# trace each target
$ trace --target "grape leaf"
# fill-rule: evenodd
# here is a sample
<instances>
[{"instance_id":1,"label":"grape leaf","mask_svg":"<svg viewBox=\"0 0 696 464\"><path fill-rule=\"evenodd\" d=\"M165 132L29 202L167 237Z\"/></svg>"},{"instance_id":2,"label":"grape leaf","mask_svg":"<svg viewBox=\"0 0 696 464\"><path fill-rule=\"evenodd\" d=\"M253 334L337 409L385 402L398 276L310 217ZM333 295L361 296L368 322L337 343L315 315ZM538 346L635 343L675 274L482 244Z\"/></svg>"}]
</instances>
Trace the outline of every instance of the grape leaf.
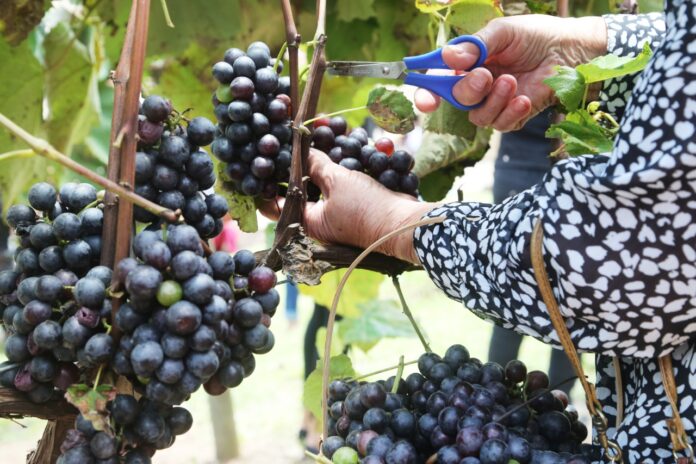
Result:
<instances>
[{"instance_id":1,"label":"grape leaf","mask_svg":"<svg viewBox=\"0 0 696 464\"><path fill-rule=\"evenodd\" d=\"M377 298L379 294L379 289L384 279L384 275L371 271L356 269L351 274L341 294L336 312L345 317L354 317L359 316L360 312L358 305ZM346 270L336 270L322 275L320 285L310 286L300 284L299 289L302 294L312 297L316 303L327 307L331 306L338 284L345 274Z\"/></svg>"},{"instance_id":2,"label":"grape leaf","mask_svg":"<svg viewBox=\"0 0 696 464\"><path fill-rule=\"evenodd\" d=\"M441 10L445 8L466 0L415 0L415 5L417 9L424 13L433 13Z\"/></svg>"},{"instance_id":3,"label":"grape leaf","mask_svg":"<svg viewBox=\"0 0 696 464\"><path fill-rule=\"evenodd\" d=\"M317 364L317 368L310 374L304 384L303 399L303 406L310 411L318 421L320 426L323 421L322 408L322 387L323 365L321 358ZM330 358L329 367L329 380L355 377L357 375L348 356L342 354Z\"/></svg>"},{"instance_id":4,"label":"grape leaf","mask_svg":"<svg viewBox=\"0 0 696 464\"><path fill-rule=\"evenodd\" d=\"M410 322L396 302L391 300L372 300L359 305L360 316L342 319L338 325L338 333L343 343L359 347L362 351L367 352L383 338L411 337L416 335Z\"/></svg>"},{"instance_id":5,"label":"grape leaf","mask_svg":"<svg viewBox=\"0 0 696 464\"><path fill-rule=\"evenodd\" d=\"M244 232L251 233L258 231L258 226L256 208L254 198L235 191L231 183L225 181L224 169L222 163L218 163L218 178L215 190L227 200L229 208L229 215L238 222L239 228Z\"/></svg>"},{"instance_id":6,"label":"grape leaf","mask_svg":"<svg viewBox=\"0 0 696 464\"><path fill-rule=\"evenodd\" d=\"M0 75L4 76L0 89L0 112L10 118L30 133L36 133L40 126L43 94L43 72L42 67L34 56L27 40L15 47L10 46L4 39L0 37ZM46 178L47 169L54 167L53 163L49 163L37 156L29 158L9 158L0 162L0 188L3 204L8 206L15 202L32 183ZM0 128L0 154L26 148L24 142L12 136L4 128Z\"/></svg>"},{"instance_id":7,"label":"grape leaf","mask_svg":"<svg viewBox=\"0 0 696 464\"><path fill-rule=\"evenodd\" d=\"M524 0L529 9L531 13L536 14L540 14L555 15L557 10L556 2L552 0Z\"/></svg>"},{"instance_id":8,"label":"grape leaf","mask_svg":"<svg viewBox=\"0 0 696 464\"><path fill-rule=\"evenodd\" d=\"M107 409L107 403L115 398L117 391L114 386L103 384L94 389L84 384L76 384L68 388L65 394L65 397L69 403L75 406L86 420L90 421L96 430L110 432L109 421L109 413Z\"/></svg>"},{"instance_id":9,"label":"grape leaf","mask_svg":"<svg viewBox=\"0 0 696 464\"><path fill-rule=\"evenodd\" d=\"M584 96L586 85L583 75L575 69L567 66L555 66L556 75L546 78L543 82L553 90L566 111L570 112L579 108Z\"/></svg>"},{"instance_id":10,"label":"grape leaf","mask_svg":"<svg viewBox=\"0 0 696 464\"><path fill-rule=\"evenodd\" d=\"M93 61L87 47L77 39L74 33L66 23L58 22L43 39L43 44L46 66L46 98L48 102L49 114L45 124L50 143L60 151L69 155L74 144L84 139L94 125L98 124L101 111L98 87L98 72L102 62ZM97 39L95 34L93 40Z\"/></svg>"},{"instance_id":11,"label":"grape leaf","mask_svg":"<svg viewBox=\"0 0 696 464\"><path fill-rule=\"evenodd\" d=\"M336 16L340 21L349 22L356 19L360 20L367 19L377 16L373 4L374 0L339 0L334 3L336 3Z\"/></svg>"},{"instance_id":12,"label":"grape leaf","mask_svg":"<svg viewBox=\"0 0 696 464\"><path fill-rule=\"evenodd\" d=\"M416 116L414 111L412 102L399 90L391 90L384 87L377 87L369 93L367 104L368 109L376 124L388 132L404 134L414 129Z\"/></svg>"},{"instance_id":13,"label":"grape leaf","mask_svg":"<svg viewBox=\"0 0 696 464\"><path fill-rule=\"evenodd\" d=\"M447 22L454 30L457 35L470 34L474 33L481 29L491 20L504 15L497 0L460 0L453 3Z\"/></svg>"},{"instance_id":14,"label":"grape leaf","mask_svg":"<svg viewBox=\"0 0 696 464\"><path fill-rule=\"evenodd\" d=\"M567 115L566 119L559 123L551 125L546 132L546 137L551 138L560 138L565 145L564 149L571 155L597 154L611 151L613 145L613 141L606 132L592 117L586 110L578 110Z\"/></svg>"},{"instance_id":15,"label":"grape leaf","mask_svg":"<svg viewBox=\"0 0 696 464\"><path fill-rule=\"evenodd\" d=\"M645 68L652 55L652 51L647 41L643 46L643 50L635 57L629 57L610 54L598 57L588 63L577 66L576 69L584 78L585 83L589 84L640 72Z\"/></svg>"},{"instance_id":16,"label":"grape leaf","mask_svg":"<svg viewBox=\"0 0 696 464\"><path fill-rule=\"evenodd\" d=\"M425 123L425 130L440 134L449 134L469 140L476 136L476 126L469 121L468 112L459 110L452 105L445 101L442 101L438 109L429 115Z\"/></svg>"},{"instance_id":17,"label":"grape leaf","mask_svg":"<svg viewBox=\"0 0 696 464\"><path fill-rule=\"evenodd\" d=\"M331 350L331 357L340 355L344 352L345 346L338 332L340 328L342 320L340 323L337 320L332 337ZM325 327L320 327L317 331L316 335L315 346L318 353L323 353L326 340L327 331Z\"/></svg>"}]
</instances>

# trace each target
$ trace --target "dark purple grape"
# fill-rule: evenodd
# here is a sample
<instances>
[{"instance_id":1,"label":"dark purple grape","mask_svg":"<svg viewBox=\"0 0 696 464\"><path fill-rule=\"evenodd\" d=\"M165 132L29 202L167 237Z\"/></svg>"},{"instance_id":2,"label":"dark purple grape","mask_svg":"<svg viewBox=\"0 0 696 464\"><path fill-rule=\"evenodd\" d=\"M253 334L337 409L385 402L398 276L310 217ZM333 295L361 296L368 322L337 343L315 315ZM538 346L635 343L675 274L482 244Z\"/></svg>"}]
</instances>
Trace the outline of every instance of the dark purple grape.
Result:
<instances>
[{"instance_id":1,"label":"dark purple grape","mask_svg":"<svg viewBox=\"0 0 696 464\"><path fill-rule=\"evenodd\" d=\"M256 62L257 69L255 75L255 85L258 92L265 93L273 93L278 87L278 74L271 68L260 66Z\"/></svg>"},{"instance_id":2,"label":"dark purple grape","mask_svg":"<svg viewBox=\"0 0 696 464\"><path fill-rule=\"evenodd\" d=\"M41 211L48 211L52 209L57 199L57 193L55 188L51 184L44 182L33 184L28 193L28 199L31 206L35 209Z\"/></svg>"},{"instance_id":3,"label":"dark purple grape","mask_svg":"<svg viewBox=\"0 0 696 464\"><path fill-rule=\"evenodd\" d=\"M285 121L288 117L288 109L286 104L282 100L278 99L272 99L268 104L266 109L266 113L270 121L274 123L280 123ZM331 134L332 138L333 140L333 134Z\"/></svg>"},{"instance_id":4,"label":"dark purple grape","mask_svg":"<svg viewBox=\"0 0 696 464\"><path fill-rule=\"evenodd\" d=\"M152 122L162 122L167 119L172 109L171 103L167 100L160 96L152 95L145 98L141 105L143 114Z\"/></svg>"},{"instance_id":5,"label":"dark purple grape","mask_svg":"<svg viewBox=\"0 0 696 464\"><path fill-rule=\"evenodd\" d=\"M246 100L251 100L253 96L255 88L253 81L248 77L252 76L245 76L240 74L231 82L230 87L233 98L237 99Z\"/></svg>"},{"instance_id":6,"label":"dark purple grape","mask_svg":"<svg viewBox=\"0 0 696 464\"><path fill-rule=\"evenodd\" d=\"M233 67L235 75L247 78L251 81L251 79L255 77L256 70L256 66L254 62L251 57L245 56L241 56L234 61ZM240 78L238 76L235 80ZM234 79L233 82L234 85Z\"/></svg>"},{"instance_id":7,"label":"dark purple grape","mask_svg":"<svg viewBox=\"0 0 696 464\"><path fill-rule=\"evenodd\" d=\"M227 50L226 51L224 55L224 61L232 66L236 59L246 54L240 49L236 48L231 48Z\"/></svg>"},{"instance_id":8,"label":"dark purple grape","mask_svg":"<svg viewBox=\"0 0 696 464\"><path fill-rule=\"evenodd\" d=\"M257 178L261 179L265 179L269 178L273 175L275 168L274 162L268 158L262 157L255 157L251 164L251 171Z\"/></svg>"},{"instance_id":9,"label":"dark purple grape","mask_svg":"<svg viewBox=\"0 0 696 464\"><path fill-rule=\"evenodd\" d=\"M138 138L141 143L148 146L154 145L159 141L163 134L164 130L162 123L153 122L145 118L139 118L138 123Z\"/></svg>"},{"instance_id":10,"label":"dark purple grape","mask_svg":"<svg viewBox=\"0 0 696 464\"><path fill-rule=\"evenodd\" d=\"M417 176L413 173L410 173L400 176L399 181L399 189L403 192L416 196L419 184L419 180Z\"/></svg>"},{"instance_id":11,"label":"dark purple grape","mask_svg":"<svg viewBox=\"0 0 696 464\"><path fill-rule=\"evenodd\" d=\"M413 167L414 161L412 156L406 152L402 150L395 150L389 159L389 164L391 169L395 170L398 174L405 174L409 172Z\"/></svg>"},{"instance_id":12,"label":"dark purple grape","mask_svg":"<svg viewBox=\"0 0 696 464\"><path fill-rule=\"evenodd\" d=\"M228 115L231 120L235 122L241 122L245 121L250 118L252 114L252 110L251 106L248 102L241 100L236 100L231 102L228 106Z\"/></svg>"},{"instance_id":13,"label":"dark purple grape","mask_svg":"<svg viewBox=\"0 0 696 464\"><path fill-rule=\"evenodd\" d=\"M372 176L377 177L387 170L389 164L389 160L388 156L384 153L380 152L375 152L370 156L367 167L369 171Z\"/></svg>"},{"instance_id":14,"label":"dark purple grape","mask_svg":"<svg viewBox=\"0 0 696 464\"><path fill-rule=\"evenodd\" d=\"M343 158L342 151L340 147L333 147L335 148L331 148L327 154L332 161L337 164L341 162Z\"/></svg>"},{"instance_id":15,"label":"dark purple grape","mask_svg":"<svg viewBox=\"0 0 696 464\"><path fill-rule=\"evenodd\" d=\"M387 169L380 174L378 178L379 182L384 186L389 189L394 191L398 190L399 184L399 176L397 172L391 169Z\"/></svg>"},{"instance_id":16,"label":"dark purple grape","mask_svg":"<svg viewBox=\"0 0 696 464\"><path fill-rule=\"evenodd\" d=\"M241 183L241 191L246 195L253 196L257 196L261 193L263 186L260 180L251 174L247 174L244 178Z\"/></svg>"},{"instance_id":17,"label":"dark purple grape","mask_svg":"<svg viewBox=\"0 0 696 464\"><path fill-rule=\"evenodd\" d=\"M167 311L167 326L170 331L176 334L183 335L191 334L196 331L200 325L202 320L202 314L199 308L195 305L187 301L181 300L170 307Z\"/></svg>"},{"instance_id":18,"label":"dark purple grape","mask_svg":"<svg viewBox=\"0 0 696 464\"><path fill-rule=\"evenodd\" d=\"M334 116L329 121L329 126L336 136L345 135L347 128L347 123L345 119L339 116Z\"/></svg>"}]
</instances>

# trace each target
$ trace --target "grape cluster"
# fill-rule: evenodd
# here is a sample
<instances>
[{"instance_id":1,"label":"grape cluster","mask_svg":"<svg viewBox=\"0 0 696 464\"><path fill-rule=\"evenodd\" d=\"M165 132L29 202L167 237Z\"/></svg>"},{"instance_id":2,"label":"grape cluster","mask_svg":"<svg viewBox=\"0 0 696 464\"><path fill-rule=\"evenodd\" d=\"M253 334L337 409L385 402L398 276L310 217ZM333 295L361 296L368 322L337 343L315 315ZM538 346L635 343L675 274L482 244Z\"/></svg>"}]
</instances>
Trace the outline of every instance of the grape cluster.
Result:
<instances>
[{"instance_id":1,"label":"grape cluster","mask_svg":"<svg viewBox=\"0 0 696 464\"><path fill-rule=\"evenodd\" d=\"M120 464L149 464L156 450L169 448L174 443L176 436L188 431L192 424L192 417L189 411L181 407L174 407L151 401L144 398L137 400L131 395L117 394L107 407L111 417L106 430L98 431L94 428L93 423L87 420L81 415L77 416L74 429L69 430L61 446L61 455L56 464Z\"/></svg>"},{"instance_id":2,"label":"grape cluster","mask_svg":"<svg viewBox=\"0 0 696 464\"><path fill-rule=\"evenodd\" d=\"M237 48L230 48L225 52L223 60L213 65L212 74L220 84L213 96L214 112L218 121L218 131L211 148L213 153L224 165L225 178L233 190L254 197L274 198L278 191L278 183L287 181L291 155L290 100L288 96L290 89L289 77L278 77L282 69L282 61L277 63L271 56L269 47L264 42L253 42L245 52Z\"/></svg>"},{"instance_id":3,"label":"grape cluster","mask_svg":"<svg viewBox=\"0 0 696 464\"><path fill-rule=\"evenodd\" d=\"M134 238L133 248L136 258L127 258L118 263L115 277L124 286L128 300L118 309L114 323L123 333L113 361L113 368L117 374L129 376L149 400L170 405L180 404L203 384L208 393L217 395L239 384L256 369L254 354L268 353L274 345L274 337L269 327L279 302L279 294L275 289L276 275L269 267L256 266L254 254L243 249L233 256L223 252L216 252L205 258L199 236L194 228L188 225L169 226L164 238L161 232L143 231Z\"/></svg>"},{"instance_id":4,"label":"grape cluster","mask_svg":"<svg viewBox=\"0 0 696 464\"><path fill-rule=\"evenodd\" d=\"M173 211L180 210L186 222L194 227L203 238L210 238L219 234L223 227L222 217L229 211L227 201L220 195L203 193L213 187L216 181L213 162L209 154L199 147L209 145L213 140L216 129L214 124L206 118L196 117L189 121L186 128L179 125L177 116L173 112L170 102L160 96L153 95L146 97L142 103L139 124L139 150L136 154L135 191L143 197ZM157 216L137 206L134 209L134 217L138 222L151 223L157 221Z\"/></svg>"},{"instance_id":5,"label":"grape cluster","mask_svg":"<svg viewBox=\"0 0 696 464\"><path fill-rule=\"evenodd\" d=\"M579 464L590 462L581 452L581 444L588 434L586 428L562 391L548 390L549 378L541 371L527 372L526 366L520 361L512 361L504 368L496 363L482 363L469 355L465 347L453 344L442 357L433 353L423 354L418 361L418 371L409 375L394 386L395 378L370 383L338 380L333 381L329 388L329 404L330 410L329 437L322 443L322 453L336 464L416 464L430 462L441 464L507 464L511 459L523 464Z\"/></svg>"},{"instance_id":6,"label":"grape cluster","mask_svg":"<svg viewBox=\"0 0 696 464\"><path fill-rule=\"evenodd\" d=\"M379 181L382 185L391 190L417 196L419 181L418 177L411 171L414 165L414 159L409 153L403 150L395 150L393 142L387 138L378 139L373 145L369 144L368 134L363 128L357 127L347 134L347 121L339 115L331 118L321 118L314 122L313 126L312 141L314 147L326 153L332 161L348 169L366 173Z\"/></svg>"},{"instance_id":7,"label":"grape cluster","mask_svg":"<svg viewBox=\"0 0 696 464\"><path fill-rule=\"evenodd\" d=\"M8 210L7 221L17 234L20 244L15 255L15 269L0 272L0 307L2 315L2 324L10 334L5 343L5 351L8 361L3 363L0 375L0 385L26 392L29 399L38 403L50 400L56 388L63 390L79 380L79 367L94 367L109 360L112 353L112 343L100 321L112 311L110 301L106 297L106 290L110 284L112 272L108 267L96 266L100 255L103 212L96 190L89 184L66 183L58 193L52 185L41 182L32 186L28 195L30 205L14 205Z\"/></svg>"}]
</instances>

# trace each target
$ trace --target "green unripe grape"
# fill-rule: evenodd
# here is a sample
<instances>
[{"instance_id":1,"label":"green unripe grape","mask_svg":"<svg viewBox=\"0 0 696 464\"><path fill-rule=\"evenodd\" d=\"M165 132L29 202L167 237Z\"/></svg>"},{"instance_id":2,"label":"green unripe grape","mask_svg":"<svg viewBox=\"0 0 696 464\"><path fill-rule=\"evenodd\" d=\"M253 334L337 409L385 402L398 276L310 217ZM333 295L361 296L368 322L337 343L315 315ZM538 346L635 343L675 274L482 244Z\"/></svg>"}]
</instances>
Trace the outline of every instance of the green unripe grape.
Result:
<instances>
[{"instance_id":1,"label":"green unripe grape","mask_svg":"<svg viewBox=\"0 0 696 464\"><path fill-rule=\"evenodd\" d=\"M164 307L168 307L181 300L182 296L182 289L179 283L175 281L171 280L163 281L158 289L156 297L158 302Z\"/></svg>"},{"instance_id":2,"label":"green unripe grape","mask_svg":"<svg viewBox=\"0 0 696 464\"><path fill-rule=\"evenodd\" d=\"M222 103L230 103L233 99L232 93L229 85L219 85L216 91L216 96L218 100Z\"/></svg>"},{"instance_id":3,"label":"green unripe grape","mask_svg":"<svg viewBox=\"0 0 696 464\"><path fill-rule=\"evenodd\" d=\"M336 451L332 457L332 462L335 464L358 464L359 460L358 453L353 449L349 447L345 446L340 448Z\"/></svg>"}]
</instances>

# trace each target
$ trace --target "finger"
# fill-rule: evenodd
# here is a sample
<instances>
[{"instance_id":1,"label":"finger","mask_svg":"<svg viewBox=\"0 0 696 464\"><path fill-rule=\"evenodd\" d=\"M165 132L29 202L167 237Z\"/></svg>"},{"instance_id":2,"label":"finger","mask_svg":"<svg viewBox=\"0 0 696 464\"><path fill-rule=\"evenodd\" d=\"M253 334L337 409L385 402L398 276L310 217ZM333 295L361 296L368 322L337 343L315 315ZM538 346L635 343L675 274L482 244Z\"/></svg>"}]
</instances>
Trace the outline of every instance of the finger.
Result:
<instances>
[{"instance_id":1,"label":"finger","mask_svg":"<svg viewBox=\"0 0 696 464\"><path fill-rule=\"evenodd\" d=\"M504 75L496 79L489 94L486 98L485 103L480 107L470 112L470 121L479 126L484 127L491 125L514 97L517 89L517 83L515 77L508 75Z\"/></svg>"},{"instance_id":2,"label":"finger","mask_svg":"<svg viewBox=\"0 0 696 464\"><path fill-rule=\"evenodd\" d=\"M526 96L521 95L512 99L505 109L501 112L492 125L494 128L502 132L512 131L520 129L531 115L532 109L531 100Z\"/></svg>"},{"instance_id":3,"label":"finger","mask_svg":"<svg viewBox=\"0 0 696 464\"><path fill-rule=\"evenodd\" d=\"M435 111L439 106L440 102L440 98L436 95L429 91L421 88L416 90L414 97L415 104L419 111L427 113Z\"/></svg>"},{"instance_id":4,"label":"finger","mask_svg":"<svg viewBox=\"0 0 696 464\"><path fill-rule=\"evenodd\" d=\"M482 101L489 94L493 81L493 77L490 71L484 68L477 68L468 74L454 85L452 92L457 101L464 105L474 105Z\"/></svg>"},{"instance_id":5,"label":"finger","mask_svg":"<svg viewBox=\"0 0 696 464\"><path fill-rule=\"evenodd\" d=\"M279 217L285 202L285 198L277 197L273 199L264 199L258 200L257 205L259 212L266 217L271 220L277 221Z\"/></svg>"},{"instance_id":6,"label":"finger","mask_svg":"<svg viewBox=\"0 0 696 464\"><path fill-rule=\"evenodd\" d=\"M309 176L314 183L318 186L324 196L327 197L330 193L334 173L339 169L339 165L335 164L327 155L320 151L312 148L307 159L307 167Z\"/></svg>"},{"instance_id":7,"label":"finger","mask_svg":"<svg viewBox=\"0 0 696 464\"><path fill-rule=\"evenodd\" d=\"M480 30L475 34L485 43L489 57L501 52L510 44L512 37L512 29L507 23L506 19L496 19L488 23L487 26ZM471 43L465 42L458 44L444 46L442 53L443 60L451 69L460 70L468 70L475 64L480 55L478 47Z\"/></svg>"}]
</instances>

